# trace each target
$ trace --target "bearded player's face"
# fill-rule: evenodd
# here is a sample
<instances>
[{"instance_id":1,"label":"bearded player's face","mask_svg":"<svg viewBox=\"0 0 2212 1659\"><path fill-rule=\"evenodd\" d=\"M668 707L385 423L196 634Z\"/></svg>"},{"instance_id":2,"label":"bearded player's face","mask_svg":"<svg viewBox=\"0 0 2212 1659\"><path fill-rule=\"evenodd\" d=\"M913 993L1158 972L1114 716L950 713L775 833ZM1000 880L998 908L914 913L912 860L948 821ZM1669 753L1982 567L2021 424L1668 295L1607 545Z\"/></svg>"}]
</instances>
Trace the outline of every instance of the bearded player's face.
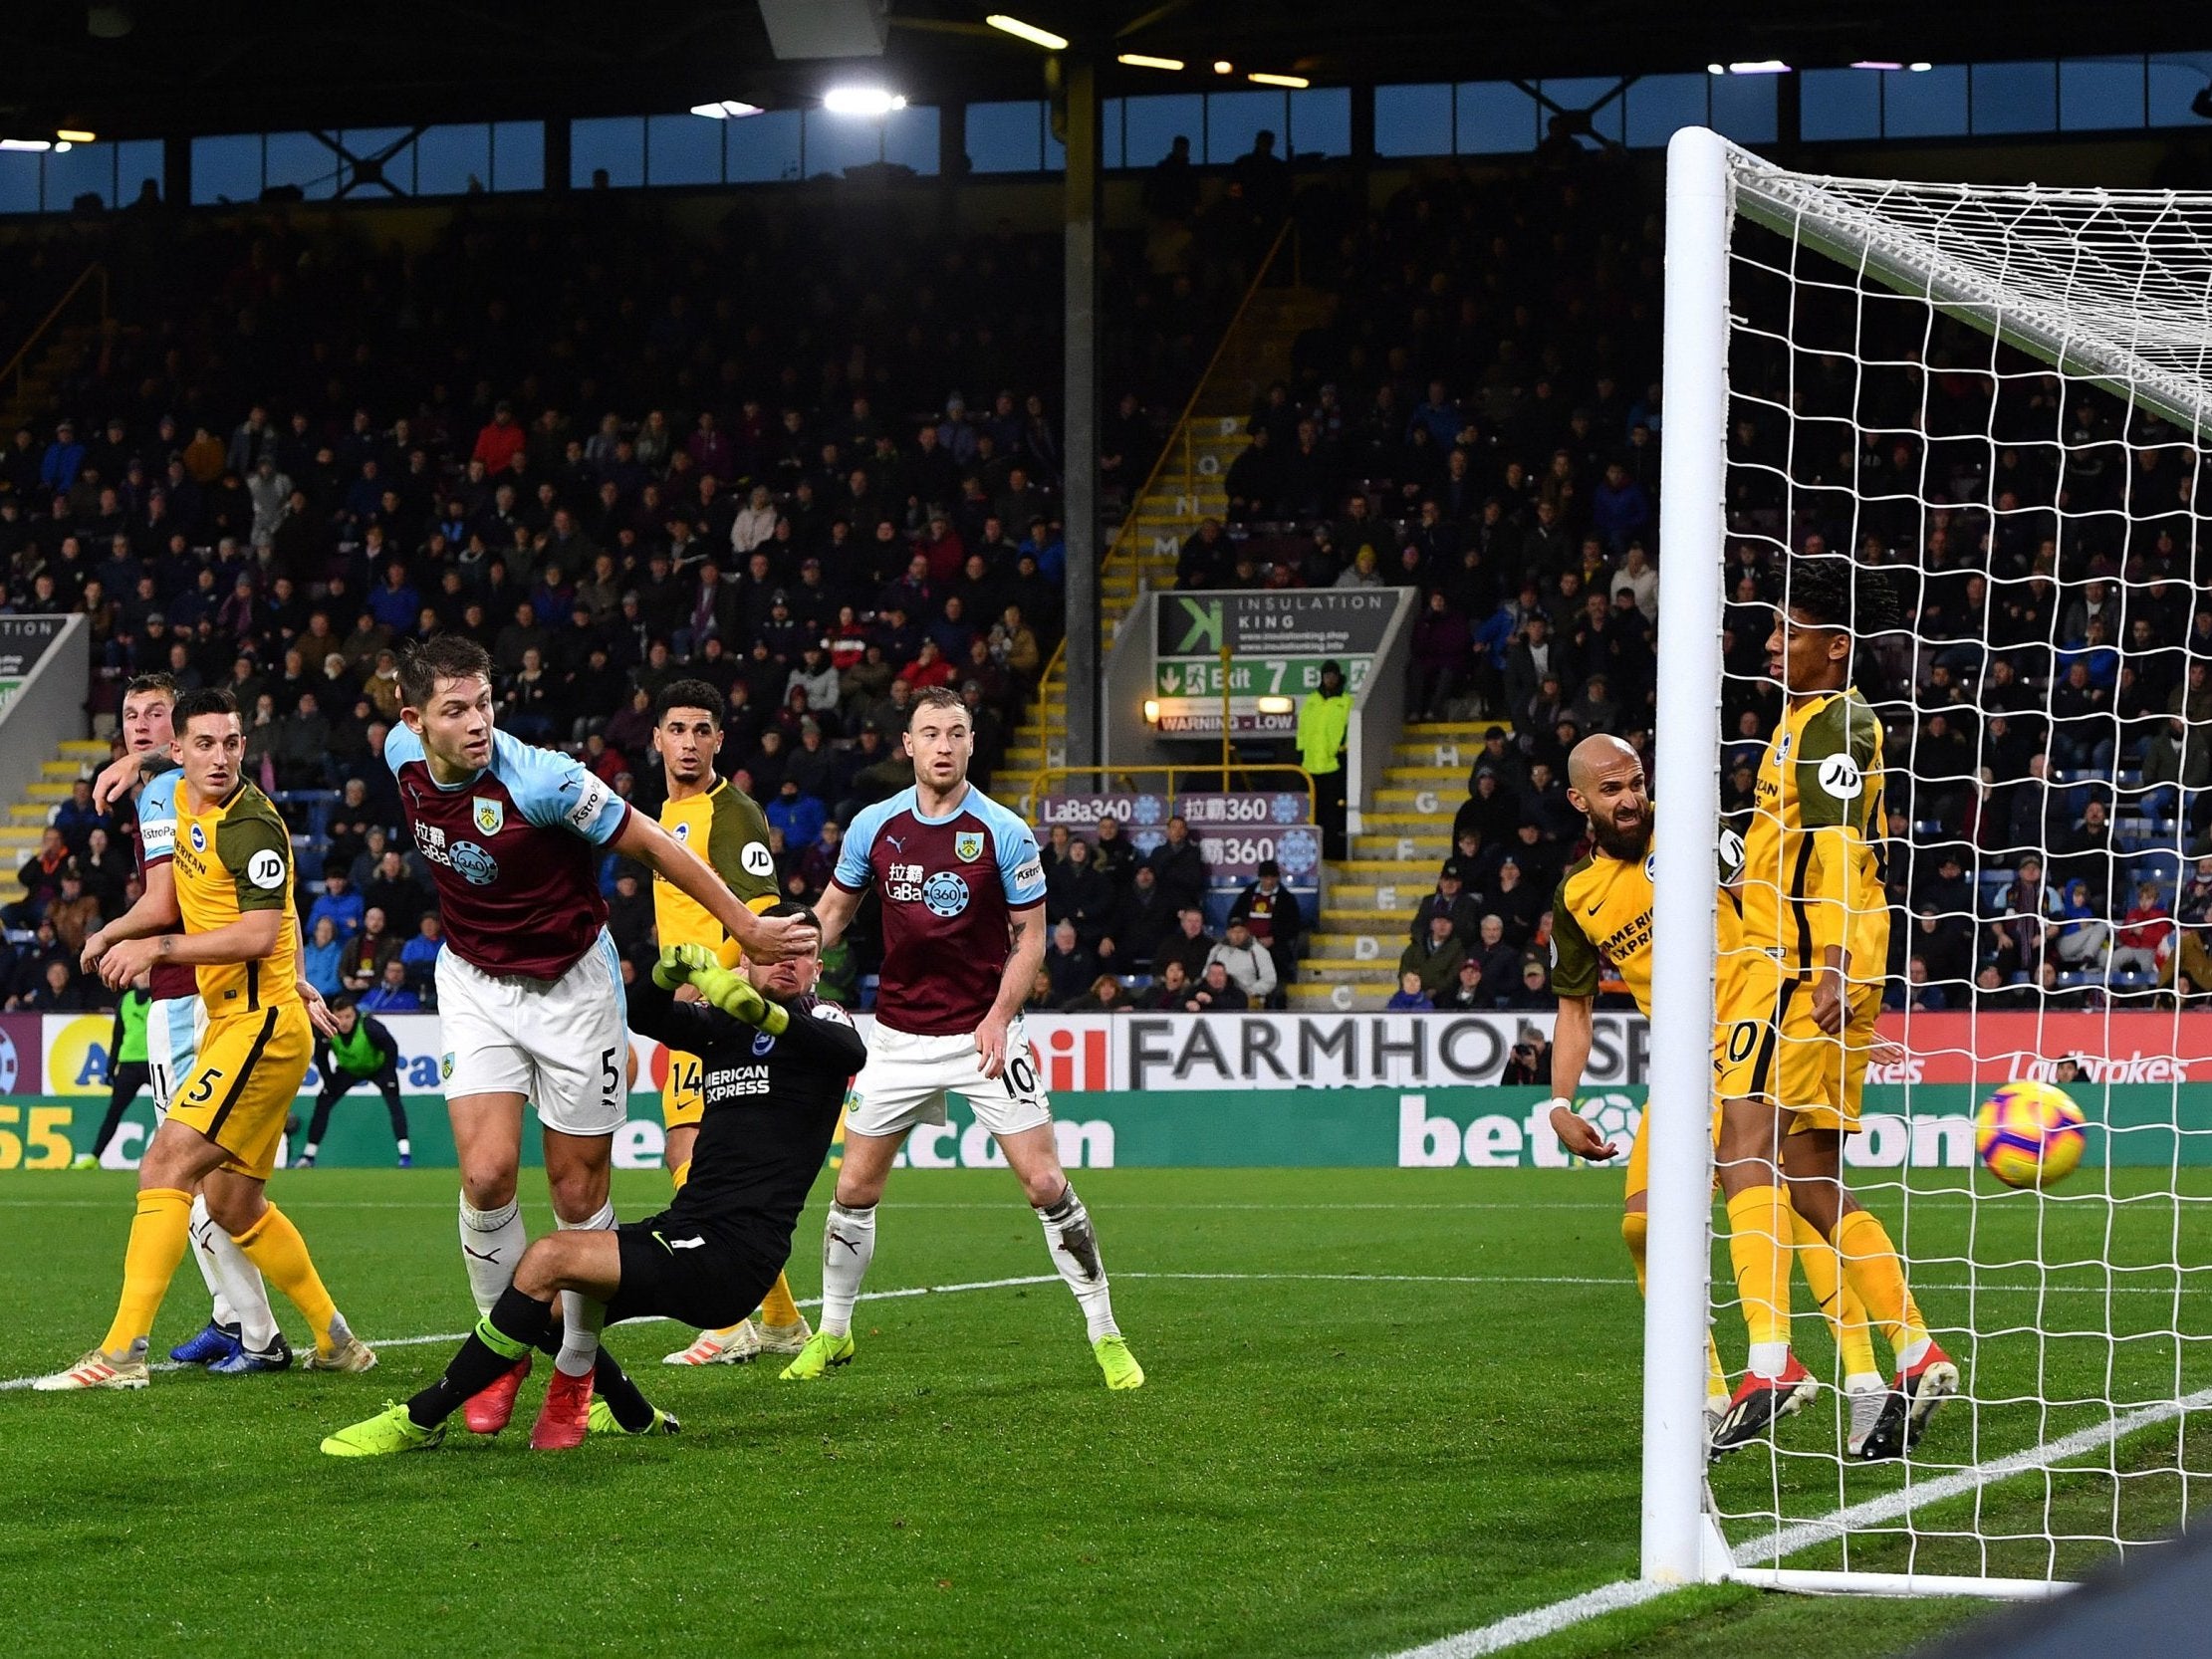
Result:
<instances>
[{"instance_id":1,"label":"bearded player's face","mask_svg":"<svg viewBox=\"0 0 2212 1659\"><path fill-rule=\"evenodd\" d=\"M1599 765L1583 789L1570 789L1570 802L1588 815L1595 839L1609 856L1629 859L1641 854L1649 838L1651 816L1643 768L1632 752L1623 752L1618 758Z\"/></svg>"}]
</instances>

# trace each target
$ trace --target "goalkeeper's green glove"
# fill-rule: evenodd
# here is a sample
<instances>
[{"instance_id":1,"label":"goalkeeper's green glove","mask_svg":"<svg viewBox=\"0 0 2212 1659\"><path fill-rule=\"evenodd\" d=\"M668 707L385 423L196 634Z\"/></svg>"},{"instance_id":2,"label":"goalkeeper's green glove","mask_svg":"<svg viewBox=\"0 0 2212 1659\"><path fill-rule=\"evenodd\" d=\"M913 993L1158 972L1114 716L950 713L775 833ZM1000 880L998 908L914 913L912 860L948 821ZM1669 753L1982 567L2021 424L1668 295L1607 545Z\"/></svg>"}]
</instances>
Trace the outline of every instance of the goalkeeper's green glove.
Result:
<instances>
[{"instance_id":1,"label":"goalkeeper's green glove","mask_svg":"<svg viewBox=\"0 0 2212 1659\"><path fill-rule=\"evenodd\" d=\"M726 1014L771 1035L781 1035L789 1024L788 1010L764 997L741 971L718 968L692 981L707 1002Z\"/></svg>"},{"instance_id":2,"label":"goalkeeper's green glove","mask_svg":"<svg viewBox=\"0 0 2212 1659\"><path fill-rule=\"evenodd\" d=\"M664 947L651 970L654 983L662 989L671 992L686 984L699 984L700 977L719 968L719 963L713 950L705 945L693 943Z\"/></svg>"}]
</instances>

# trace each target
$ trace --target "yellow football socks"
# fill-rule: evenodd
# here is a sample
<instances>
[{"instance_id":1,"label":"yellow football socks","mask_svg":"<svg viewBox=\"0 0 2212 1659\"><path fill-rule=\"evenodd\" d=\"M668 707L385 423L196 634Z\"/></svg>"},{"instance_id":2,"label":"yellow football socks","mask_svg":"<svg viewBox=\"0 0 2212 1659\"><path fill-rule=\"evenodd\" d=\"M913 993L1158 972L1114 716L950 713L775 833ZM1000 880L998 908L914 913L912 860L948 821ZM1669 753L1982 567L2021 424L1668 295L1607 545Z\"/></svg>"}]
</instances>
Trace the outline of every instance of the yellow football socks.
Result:
<instances>
[{"instance_id":1,"label":"yellow football socks","mask_svg":"<svg viewBox=\"0 0 2212 1659\"><path fill-rule=\"evenodd\" d=\"M1882 1223L1870 1212L1862 1209L1849 1212L1841 1219L1833 1236L1845 1276L1862 1301L1867 1313L1880 1325L1896 1354L1900 1368L1909 1368L1923 1354L1928 1335L1904 1278L1901 1261Z\"/></svg>"},{"instance_id":2,"label":"yellow football socks","mask_svg":"<svg viewBox=\"0 0 2212 1659\"><path fill-rule=\"evenodd\" d=\"M140 1190L125 1255L123 1288L116 1316L101 1348L110 1355L123 1355L148 1335L170 1280L188 1248L191 1198L187 1192L168 1188L149 1188Z\"/></svg>"},{"instance_id":3,"label":"yellow football socks","mask_svg":"<svg viewBox=\"0 0 2212 1659\"><path fill-rule=\"evenodd\" d=\"M1649 1219L1644 1211L1627 1211L1622 1215L1621 1232L1632 1261L1640 1294L1645 1293L1647 1285L1646 1254ZM1709 1400L1725 1399L1730 1393L1712 1332L1707 1328L1707 1391Z\"/></svg>"},{"instance_id":4,"label":"yellow football socks","mask_svg":"<svg viewBox=\"0 0 2212 1659\"><path fill-rule=\"evenodd\" d=\"M770 1326L787 1327L797 1323L801 1315L786 1277L780 1272L775 1282L762 1300L760 1314L763 1323Z\"/></svg>"},{"instance_id":5,"label":"yellow football socks","mask_svg":"<svg viewBox=\"0 0 2212 1659\"><path fill-rule=\"evenodd\" d=\"M1838 1250L1810 1223L1793 1209L1792 1218L1797 1258L1814 1296L1831 1325L1844 1379L1878 1374L1865 1305L1843 1275Z\"/></svg>"},{"instance_id":6,"label":"yellow football socks","mask_svg":"<svg viewBox=\"0 0 2212 1659\"><path fill-rule=\"evenodd\" d=\"M319 1349L327 1353L332 1349L331 1328L337 1309L310 1258L305 1242L297 1228L273 1203L246 1233L232 1236L239 1249L268 1282L275 1284L309 1320Z\"/></svg>"},{"instance_id":7,"label":"yellow football socks","mask_svg":"<svg viewBox=\"0 0 2212 1659\"><path fill-rule=\"evenodd\" d=\"M1784 1188L1763 1184L1743 1191L1728 1199L1729 1248L1752 1349L1753 1370L1765 1376L1779 1375L1789 1344L1791 1299L1791 1213Z\"/></svg>"}]
</instances>

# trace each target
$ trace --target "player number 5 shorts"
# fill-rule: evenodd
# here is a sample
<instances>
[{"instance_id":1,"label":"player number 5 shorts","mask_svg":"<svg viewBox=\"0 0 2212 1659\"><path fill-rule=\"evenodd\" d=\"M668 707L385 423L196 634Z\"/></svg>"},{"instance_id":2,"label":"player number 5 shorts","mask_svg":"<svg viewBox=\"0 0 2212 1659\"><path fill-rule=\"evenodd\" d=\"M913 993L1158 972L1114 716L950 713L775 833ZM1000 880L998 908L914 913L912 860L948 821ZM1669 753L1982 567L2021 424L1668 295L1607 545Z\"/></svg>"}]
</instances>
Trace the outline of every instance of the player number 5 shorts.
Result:
<instances>
[{"instance_id":1,"label":"player number 5 shorts","mask_svg":"<svg viewBox=\"0 0 2212 1659\"><path fill-rule=\"evenodd\" d=\"M264 1181L273 1172L291 1111L313 1055L313 1032L304 1004L292 1002L209 1020L202 1031L199 1051L190 1067L175 1079L167 1116L209 1137L229 1155L226 1167Z\"/></svg>"},{"instance_id":2,"label":"player number 5 shorts","mask_svg":"<svg viewBox=\"0 0 2212 1659\"><path fill-rule=\"evenodd\" d=\"M520 1092L535 1106L543 1126L579 1136L613 1133L626 1120L628 1042L618 957L605 929L592 948L557 980L488 974L464 961L450 948L440 953L434 969L442 1043L441 1071L447 1100L481 1093Z\"/></svg>"},{"instance_id":3,"label":"player number 5 shorts","mask_svg":"<svg viewBox=\"0 0 2212 1659\"><path fill-rule=\"evenodd\" d=\"M965 1097L977 1122L994 1135L1014 1134L1052 1121L1050 1106L1022 1021L1018 1017L1009 1026L1006 1045L1007 1063L996 1079L983 1076L980 1057L971 1035L926 1036L897 1032L877 1018L868 1035L869 1062L855 1077L845 1123L848 1133L881 1136L899 1134L923 1123L945 1125L947 1091Z\"/></svg>"}]
</instances>

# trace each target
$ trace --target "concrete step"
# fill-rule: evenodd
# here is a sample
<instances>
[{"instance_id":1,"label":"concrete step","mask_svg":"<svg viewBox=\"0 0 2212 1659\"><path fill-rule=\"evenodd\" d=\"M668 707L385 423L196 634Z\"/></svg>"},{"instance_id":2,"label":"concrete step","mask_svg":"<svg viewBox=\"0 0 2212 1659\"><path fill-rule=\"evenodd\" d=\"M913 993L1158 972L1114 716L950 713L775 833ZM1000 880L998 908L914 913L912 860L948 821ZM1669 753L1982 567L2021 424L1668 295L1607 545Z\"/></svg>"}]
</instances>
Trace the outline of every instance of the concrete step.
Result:
<instances>
[{"instance_id":1,"label":"concrete step","mask_svg":"<svg viewBox=\"0 0 2212 1659\"><path fill-rule=\"evenodd\" d=\"M1361 932L1376 928L1393 928L1404 935L1418 911L1413 904L1379 905L1374 896L1382 889L1372 886L1340 885L1331 888L1329 896L1338 903L1322 910L1318 918L1322 927L1333 931ZM1395 890L1393 896L1400 898L1412 896L1408 890ZM1365 907L1354 907L1362 900Z\"/></svg>"},{"instance_id":2,"label":"concrete step","mask_svg":"<svg viewBox=\"0 0 2212 1659\"><path fill-rule=\"evenodd\" d=\"M9 821L15 825L44 827L50 820L52 808L41 804L17 804L9 808Z\"/></svg>"},{"instance_id":3,"label":"concrete step","mask_svg":"<svg viewBox=\"0 0 2212 1659\"><path fill-rule=\"evenodd\" d=\"M1502 722L1486 720L1411 723L1404 730L1405 739L1410 742L1423 742L1439 740L1463 741L1470 738L1479 746L1482 735L1490 726Z\"/></svg>"},{"instance_id":4,"label":"concrete step","mask_svg":"<svg viewBox=\"0 0 2212 1659\"><path fill-rule=\"evenodd\" d=\"M1371 835L1438 835L1448 838L1452 815L1440 811L1427 813L1407 810L1403 811L1365 812L1362 817L1361 829L1363 833Z\"/></svg>"},{"instance_id":5,"label":"concrete step","mask_svg":"<svg viewBox=\"0 0 2212 1659\"><path fill-rule=\"evenodd\" d=\"M1422 786L1432 788L1458 787L1463 793L1466 779L1466 769L1452 765L1408 761L1386 766L1383 775L1385 784L1397 786Z\"/></svg>"},{"instance_id":6,"label":"concrete step","mask_svg":"<svg viewBox=\"0 0 2212 1659\"><path fill-rule=\"evenodd\" d=\"M1385 1006L1389 992L1387 988L1338 983L1294 983L1286 992L1287 1005L1291 1011L1321 1013L1377 1010Z\"/></svg>"},{"instance_id":7,"label":"concrete step","mask_svg":"<svg viewBox=\"0 0 2212 1659\"><path fill-rule=\"evenodd\" d=\"M1301 973L1312 978L1356 985L1394 986L1396 978L1396 957L1400 953L1393 951L1386 960L1380 958L1361 960L1348 956L1331 958L1310 956L1301 963Z\"/></svg>"},{"instance_id":8,"label":"concrete step","mask_svg":"<svg viewBox=\"0 0 2212 1659\"><path fill-rule=\"evenodd\" d=\"M1421 743L1401 741L1392 746L1391 759L1393 767L1409 767L1446 772L1454 776L1463 790L1476 757L1483 751L1480 739L1469 742L1448 739Z\"/></svg>"},{"instance_id":9,"label":"concrete step","mask_svg":"<svg viewBox=\"0 0 2212 1659\"><path fill-rule=\"evenodd\" d=\"M1307 960L1352 960L1367 966L1379 962L1393 966L1408 940L1405 929L1399 928L1388 931L1349 935L1332 934L1316 936L1311 943L1315 955Z\"/></svg>"},{"instance_id":10,"label":"concrete step","mask_svg":"<svg viewBox=\"0 0 2212 1659\"><path fill-rule=\"evenodd\" d=\"M1361 835L1351 836L1353 861L1393 861L1401 867L1411 868L1424 883L1433 878L1434 867L1450 854L1450 841L1447 835Z\"/></svg>"},{"instance_id":11,"label":"concrete step","mask_svg":"<svg viewBox=\"0 0 2212 1659\"><path fill-rule=\"evenodd\" d=\"M26 795L30 801L58 804L68 802L72 795L72 783L43 781L27 786Z\"/></svg>"},{"instance_id":12,"label":"concrete step","mask_svg":"<svg viewBox=\"0 0 2212 1659\"><path fill-rule=\"evenodd\" d=\"M1377 812L1417 815L1427 821L1447 825L1459 806L1466 798L1463 790L1455 790L1452 785L1423 784L1409 787L1384 786L1375 792L1374 807Z\"/></svg>"},{"instance_id":13,"label":"concrete step","mask_svg":"<svg viewBox=\"0 0 2212 1659\"><path fill-rule=\"evenodd\" d=\"M1433 870L1424 858L1406 859L1361 854L1355 844L1354 857L1331 862L1329 891L1333 897L1381 886L1398 886L1417 901L1433 884Z\"/></svg>"},{"instance_id":14,"label":"concrete step","mask_svg":"<svg viewBox=\"0 0 2212 1659\"><path fill-rule=\"evenodd\" d=\"M64 740L58 747L62 758L77 761L88 761L104 766L111 757L111 746L104 741L92 739Z\"/></svg>"},{"instance_id":15,"label":"concrete step","mask_svg":"<svg viewBox=\"0 0 2212 1659\"><path fill-rule=\"evenodd\" d=\"M89 763L64 759L43 762L41 770L43 779L68 783L89 775Z\"/></svg>"}]
</instances>

